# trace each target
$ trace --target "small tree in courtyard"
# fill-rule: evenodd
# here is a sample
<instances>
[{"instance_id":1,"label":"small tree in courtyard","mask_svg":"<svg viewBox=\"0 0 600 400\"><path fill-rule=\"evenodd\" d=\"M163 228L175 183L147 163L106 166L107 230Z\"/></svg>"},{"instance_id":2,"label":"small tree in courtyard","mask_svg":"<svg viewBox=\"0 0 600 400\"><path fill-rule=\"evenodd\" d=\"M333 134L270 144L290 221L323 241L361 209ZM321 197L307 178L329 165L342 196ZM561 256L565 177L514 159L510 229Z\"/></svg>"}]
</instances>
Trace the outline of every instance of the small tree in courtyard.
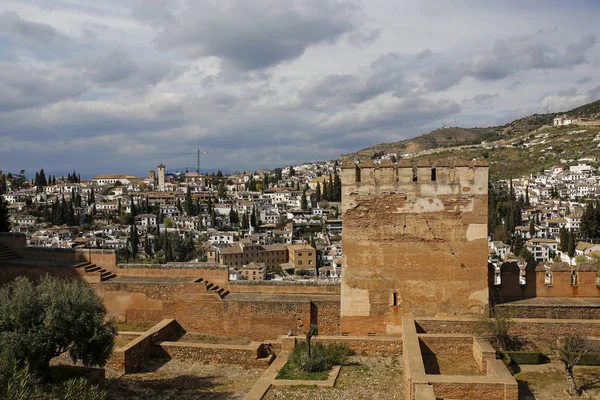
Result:
<instances>
[{"instance_id":1,"label":"small tree in courtyard","mask_svg":"<svg viewBox=\"0 0 600 400\"><path fill-rule=\"evenodd\" d=\"M578 335L570 335L558 338L556 342L553 346L553 350L557 359L561 361L564 367L564 371L569 387L569 393L572 395L581 395L580 389L577 386L573 373L574 366L580 363L581 359L589 352L591 347L589 342L585 337Z\"/></svg>"},{"instance_id":2,"label":"small tree in courtyard","mask_svg":"<svg viewBox=\"0 0 600 400\"><path fill-rule=\"evenodd\" d=\"M19 367L28 366L30 371L40 377L48 377L50 359L67 352L74 361L80 361L85 365L104 365L112 352L116 330L113 321L105 322L106 310L101 300L86 283L79 281L63 281L46 275L36 286L28 278L18 277L12 282L0 288L0 353L3 359L11 359L16 361Z\"/></svg>"},{"instance_id":3,"label":"small tree in courtyard","mask_svg":"<svg viewBox=\"0 0 600 400\"><path fill-rule=\"evenodd\" d=\"M482 317L479 321L477 328L478 333L488 339L497 351L505 351L518 350L520 346L520 342L517 337L511 334L510 330L514 323L511 317L503 313L499 313L495 311L491 311L490 318Z\"/></svg>"}]
</instances>

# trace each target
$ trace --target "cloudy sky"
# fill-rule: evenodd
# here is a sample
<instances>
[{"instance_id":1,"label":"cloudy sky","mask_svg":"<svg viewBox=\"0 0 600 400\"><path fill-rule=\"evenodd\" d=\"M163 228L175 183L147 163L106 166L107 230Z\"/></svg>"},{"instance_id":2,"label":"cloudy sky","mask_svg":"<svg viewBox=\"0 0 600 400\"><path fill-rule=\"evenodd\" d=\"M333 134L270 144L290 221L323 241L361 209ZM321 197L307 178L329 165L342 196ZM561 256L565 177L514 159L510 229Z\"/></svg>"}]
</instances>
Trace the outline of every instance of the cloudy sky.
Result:
<instances>
[{"instance_id":1,"label":"cloudy sky","mask_svg":"<svg viewBox=\"0 0 600 400\"><path fill-rule=\"evenodd\" d=\"M381 142L390 142L417 136L448 122L467 127L503 123L536 111L567 109L600 98L600 45L597 37L600 6L595 0L550 2L539 0L472 1L328 0L171 0L0 0L0 169L7 171L29 170L68 171L75 169L85 174L122 172L142 175L162 161L170 168L195 166L195 157L171 155L201 149L210 153L202 157L202 169L251 170L329 159Z\"/></svg>"}]
</instances>

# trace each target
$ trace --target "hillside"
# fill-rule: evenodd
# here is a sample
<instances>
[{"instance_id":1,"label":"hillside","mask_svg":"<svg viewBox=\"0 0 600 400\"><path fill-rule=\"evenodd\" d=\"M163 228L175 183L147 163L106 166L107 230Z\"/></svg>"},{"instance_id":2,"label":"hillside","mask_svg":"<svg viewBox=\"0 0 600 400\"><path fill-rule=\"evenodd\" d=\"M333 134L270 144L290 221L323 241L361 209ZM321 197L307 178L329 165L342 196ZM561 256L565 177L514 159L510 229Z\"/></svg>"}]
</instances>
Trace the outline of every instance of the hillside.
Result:
<instances>
[{"instance_id":1,"label":"hillside","mask_svg":"<svg viewBox=\"0 0 600 400\"><path fill-rule=\"evenodd\" d=\"M391 143L384 143L364 149L352 154L342 155L341 159L363 160L394 152L407 158L427 158L432 160L440 158L458 158L469 159L485 157L489 159L491 176L502 178L525 175L560 163L573 162L581 158L590 158L595 159L600 152L600 120L596 126L579 127L575 125L563 127L551 127L555 116L564 114L573 118L596 119L600 116L600 100L566 112L547 114L536 114L519 119L505 125L485 128L464 128L454 127L437 129L429 133L412 139Z\"/></svg>"}]
</instances>

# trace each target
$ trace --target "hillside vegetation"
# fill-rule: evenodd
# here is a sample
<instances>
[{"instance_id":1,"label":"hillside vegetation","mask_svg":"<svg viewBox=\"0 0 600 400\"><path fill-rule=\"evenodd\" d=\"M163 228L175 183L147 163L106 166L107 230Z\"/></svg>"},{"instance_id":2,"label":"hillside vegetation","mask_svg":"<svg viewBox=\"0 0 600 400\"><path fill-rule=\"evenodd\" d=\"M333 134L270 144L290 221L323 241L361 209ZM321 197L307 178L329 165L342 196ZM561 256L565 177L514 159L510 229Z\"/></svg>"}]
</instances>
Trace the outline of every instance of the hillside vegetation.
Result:
<instances>
[{"instance_id":1,"label":"hillside vegetation","mask_svg":"<svg viewBox=\"0 0 600 400\"><path fill-rule=\"evenodd\" d=\"M504 178L521 176L548 168L556 164L571 163L584 158L596 158L600 153L600 120L596 126L578 126L552 127L553 120L556 116L565 114L573 118L597 119L600 115L600 100L563 113L536 114L519 119L505 125L485 128L467 128L453 127L437 129L429 133L412 139L391 143L384 143L364 149L352 154L342 155L341 159L365 160L385 154L392 153L415 159L426 158L432 160L443 158L460 158L464 159L487 158L490 164L490 173L492 177Z\"/></svg>"}]
</instances>

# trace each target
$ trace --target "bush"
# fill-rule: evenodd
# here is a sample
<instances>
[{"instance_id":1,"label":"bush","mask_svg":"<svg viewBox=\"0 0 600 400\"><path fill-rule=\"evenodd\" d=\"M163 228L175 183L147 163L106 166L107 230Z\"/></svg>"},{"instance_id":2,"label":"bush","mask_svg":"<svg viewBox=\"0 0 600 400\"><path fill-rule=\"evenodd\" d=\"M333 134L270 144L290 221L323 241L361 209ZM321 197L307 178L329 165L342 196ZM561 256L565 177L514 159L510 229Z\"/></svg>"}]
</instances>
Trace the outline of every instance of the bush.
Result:
<instances>
[{"instance_id":1,"label":"bush","mask_svg":"<svg viewBox=\"0 0 600 400\"><path fill-rule=\"evenodd\" d=\"M344 363L347 357L354 353L346 346L342 344L331 344L326 346L321 343L312 343L311 358L308 357L306 341L298 344L290 354L288 359L288 363L291 368L303 371L309 373L321 372L330 370L333 365L339 365Z\"/></svg>"},{"instance_id":2,"label":"bush","mask_svg":"<svg viewBox=\"0 0 600 400\"><path fill-rule=\"evenodd\" d=\"M593 353L588 353L582 356L581 361L580 359L579 365L600 365L600 353L595 352Z\"/></svg>"},{"instance_id":3,"label":"bush","mask_svg":"<svg viewBox=\"0 0 600 400\"><path fill-rule=\"evenodd\" d=\"M545 362L545 356L540 352L511 351L507 351L506 353L510 358L514 362L519 365L526 364L531 364L535 365L537 364L541 364Z\"/></svg>"},{"instance_id":4,"label":"bush","mask_svg":"<svg viewBox=\"0 0 600 400\"><path fill-rule=\"evenodd\" d=\"M46 276L36 285L24 277L19 277L9 284L0 288L0 354L4 360L15 360L20 368L28 365L30 372L40 378L47 377L49 370L49 363L51 359L63 353L68 353L73 361L81 361L85 365L104 365L112 352L116 331L113 320L105 322L106 310L102 301L86 283L78 281L64 281Z\"/></svg>"}]
</instances>

